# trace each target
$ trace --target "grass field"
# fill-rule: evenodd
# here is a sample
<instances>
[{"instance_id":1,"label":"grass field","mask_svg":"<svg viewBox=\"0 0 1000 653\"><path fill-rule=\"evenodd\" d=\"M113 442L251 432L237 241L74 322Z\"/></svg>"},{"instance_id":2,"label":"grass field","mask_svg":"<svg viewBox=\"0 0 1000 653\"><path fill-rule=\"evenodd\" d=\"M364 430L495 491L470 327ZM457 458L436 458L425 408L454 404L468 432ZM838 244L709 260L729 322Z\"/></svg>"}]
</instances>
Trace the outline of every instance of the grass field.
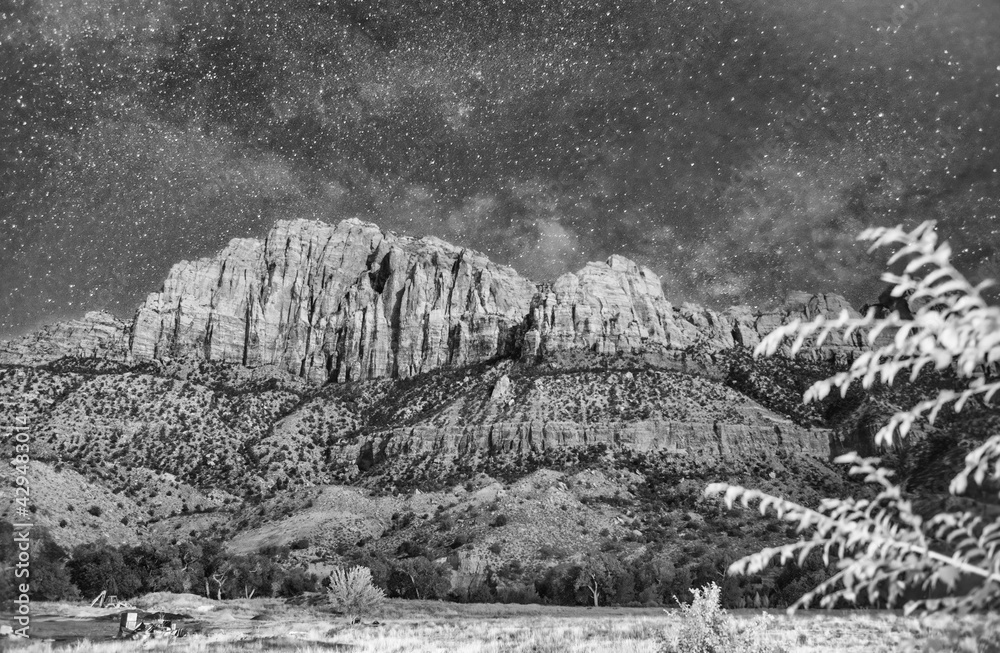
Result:
<instances>
[{"instance_id":1,"label":"grass field","mask_svg":"<svg viewBox=\"0 0 1000 653\"><path fill-rule=\"evenodd\" d=\"M236 653L242 651L300 652L353 651L361 653L430 653L434 652L485 653L651 653L661 650L680 624L677 617L660 609L610 608L591 609L550 606L459 604L424 601L388 601L377 623L351 624L321 608L291 606L273 599L215 602L204 600L190 612L200 632L185 637L137 642L107 640L117 629L117 622L99 610L64 604L37 604L33 633L45 637L47 624L50 636L64 636L69 630L50 628L56 624L87 624L87 640L11 640L0 643L0 649L29 653L68 652L125 653L158 649L196 653ZM939 617L916 618L888 612L853 611L849 612L803 612L790 617L778 612L764 637L788 653L811 651L823 653L877 653L901 650L940 651L961 650L978 651L971 639L963 645L959 631L983 630L984 619L969 618L963 621ZM732 618L746 621L756 616L752 611L739 611ZM176 600L156 609L174 610L185 605Z\"/></svg>"}]
</instances>

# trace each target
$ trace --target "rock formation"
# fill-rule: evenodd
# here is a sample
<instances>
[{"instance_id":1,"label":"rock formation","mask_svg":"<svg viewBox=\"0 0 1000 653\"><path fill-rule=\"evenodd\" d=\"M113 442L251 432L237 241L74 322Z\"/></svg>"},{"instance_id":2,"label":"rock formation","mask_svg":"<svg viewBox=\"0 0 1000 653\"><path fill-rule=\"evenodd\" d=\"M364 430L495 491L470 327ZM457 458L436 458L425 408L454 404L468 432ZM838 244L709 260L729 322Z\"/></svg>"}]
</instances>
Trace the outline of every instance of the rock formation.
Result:
<instances>
[{"instance_id":1,"label":"rock formation","mask_svg":"<svg viewBox=\"0 0 1000 653\"><path fill-rule=\"evenodd\" d=\"M8 341L0 341L0 365L39 365L65 357L123 360L129 356L128 348L130 325L106 312L88 312L83 318L46 326L36 332Z\"/></svg>"},{"instance_id":2,"label":"rock formation","mask_svg":"<svg viewBox=\"0 0 1000 653\"><path fill-rule=\"evenodd\" d=\"M452 427L421 426L396 428L352 444L349 448L350 455L358 455L366 447L383 452L386 457L393 458L423 454L459 456L538 453L563 447L583 447L601 444L643 452L664 452L690 455L714 461L744 459L777 452L828 458L830 454L830 432L823 429L805 429L788 422L752 425L686 422L650 419L631 422L604 422L597 424L551 421L498 422L474 426Z\"/></svg>"},{"instance_id":3,"label":"rock formation","mask_svg":"<svg viewBox=\"0 0 1000 653\"><path fill-rule=\"evenodd\" d=\"M798 317L855 312L840 296L793 293L781 310L756 314L741 306L721 313L688 303L675 307L666 299L659 279L652 271L618 255L538 287L508 267L494 264L481 254L432 238L400 237L353 218L334 225L305 220L279 221L264 240L235 239L216 256L174 265L160 291L147 296L130 326L106 314L88 314L84 319L49 327L34 335L0 345L0 363L33 365L63 356L130 358L137 360L200 359L236 363L251 367L276 366L313 383L392 377L404 378L448 366L461 366L500 357L541 360L572 351L669 357L696 346L707 355L738 345L753 346L777 325ZM811 355L851 360L863 343L833 339Z\"/></svg>"},{"instance_id":4,"label":"rock formation","mask_svg":"<svg viewBox=\"0 0 1000 653\"><path fill-rule=\"evenodd\" d=\"M683 349L706 337L713 341L719 341L719 336L711 330L702 332L696 324L677 313L665 298L659 278L650 270L615 254L605 264L591 263L577 273L563 274L550 288L542 288L532 302L531 312L526 322L523 354L537 356L568 349L587 349L601 354L638 353L657 348ZM715 313L698 308L698 313L707 327L721 322ZM721 342L712 342L720 346L733 346L731 334L727 340L723 333Z\"/></svg>"},{"instance_id":5,"label":"rock formation","mask_svg":"<svg viewBox=\"0 0 1000 653\"><path fill-rule=\"evenodd\" d=\"M248 366L279 365L314 382L409 376L448 365L463 365L515 353L515 336L536 288L509 268L493 264L483 256L430 237L418 239L399 237L357 220L346 220L335 226L306 221L280 221L264 240L235 239L216 257L174 265L161 292L151 294L137 312L131 351L136 358L192 357L241 363Z\"/></svg>"}]
</instances>

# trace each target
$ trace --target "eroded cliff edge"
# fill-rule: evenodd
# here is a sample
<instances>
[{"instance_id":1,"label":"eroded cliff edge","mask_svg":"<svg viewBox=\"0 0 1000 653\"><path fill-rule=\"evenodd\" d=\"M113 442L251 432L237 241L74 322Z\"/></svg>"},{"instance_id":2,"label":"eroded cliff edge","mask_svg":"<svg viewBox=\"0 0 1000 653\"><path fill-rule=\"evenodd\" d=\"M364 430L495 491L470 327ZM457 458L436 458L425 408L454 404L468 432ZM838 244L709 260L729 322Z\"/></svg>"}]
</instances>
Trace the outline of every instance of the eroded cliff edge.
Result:
<instances>
[{"instance_id":1,"label":"eroded cliff edge","mask_svg":"<svg viewBox=\"0 0 1000 653\"><path fill-rule=\"evenodd\" d=\"M130 324L98 312L0 345L0 364L35 365L66 356L129 360L199 359L235 363L251 367L273 366L314 383L407 377L445 367L459 367L496 358L551 359L567 352L642 355L649 362L676 360L678 353L695 347L708 354L739 345L751 347L776 326L796 317L855 312L841 296L795 293L775 312L755 313L741 306L718 312L693 304L673 305L665 296L660 279L649 269L617 255L541 286L475 252L432 237L406 238L353 218L335 225L305 220L278 221L264 240L235 239L216 256L174 265L159 292L149 294ZM860 339L845 343L835 339L811 355L848 361L863 347Z\"/></svg>"}]
</instances>

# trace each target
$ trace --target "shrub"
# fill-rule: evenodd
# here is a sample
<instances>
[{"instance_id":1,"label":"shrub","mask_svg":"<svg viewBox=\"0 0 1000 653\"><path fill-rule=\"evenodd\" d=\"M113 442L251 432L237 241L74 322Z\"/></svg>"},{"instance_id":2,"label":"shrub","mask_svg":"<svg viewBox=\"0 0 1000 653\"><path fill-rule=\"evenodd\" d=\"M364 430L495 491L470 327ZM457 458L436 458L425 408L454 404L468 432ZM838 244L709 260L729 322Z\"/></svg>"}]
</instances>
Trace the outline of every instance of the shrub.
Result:
<instances>
[{"instance_id":1,"label":"shrub","mask_svg":"<svg viewBox=\"0 0 1000 653\"><path fill-rule=\"evenodd\" d=\"M102 513L102 509L98 506L95 505L88 508L87 512L95 517L99 517Z\"/></svg>"},{"instance_id":2,"label":"shrub","mask_svg":"<svg viewBox=\"0 0 1000 653\"><path fill-rule=\"evenodd\" d=\"M713 582L704 587L692 589L694 598L691 604L680 604L679 614L681 623L675 639L666 641L661 649L662 653L777 653L783 649L767 643L765 632L774 617L764 614L741 627L720 605L720 588Z\"/></svg>"},{"instance_id":3,"label":"shrub","mask_svg":"<svg viewBox=\"0 0 1000 653\"><path fill-rule=\"evenodd\" d=\"M327 589L327 596L330 603L333 608L343 613L351 620L365 616L379 609L385 601L385 595L382 589L375 586L372 580L371 571L365 567L356 566L349 569L339 568L333 570L329 577L329 585Z\"/></svg>"},{"instance_id":4,"label":"shrub","mask_svg":"<svg viewBox=\"0 0 1000 653\"><path fill-rule=\"evenodd\" d=\"M562 558L566 557L567 553L565 550L558 546L546 543L541 546L539 550L539 556L541 559Z\"/></svg>"},{"instance_id":5,"label":"shrub","mask_svg":"<svg viewBox=\"0 0 1000 653\"><path fill-rule=\"evenodd\" d=\"M706 495L724 494L727 503L759 501L762 513L769 508L811 536L781 547L767 549L732 564L729 573L753 573L763 570L773 560L805 559L811 551L839 552L838 572L799 599L792 607L807 606L817 597L822 606L832 607L841 599L854 603L863 595L871 602L884 599L892 605L908 591L943 592L945 597L908 600L904 609L963 611L991 608L1000 598L1000 517L982 510L984 495L995 494L1000 476L1000 434L992 435L966 456L964 469L951 481L950 493L963 496L970 483L978 486L979 498L969 496L926 518L916 512L901 486L891 480L892 471L878 466L878 458L862 458L853 452L837 459L852 466L851 472L880 487L873 500L827 499L815 510L757 491L720 483L709 485ZM965 391L941 390L937 395L893 416L876 435L876 445L887 446L906 436L915 421L925 416L932 425L942 407L951 403L958 413L970 398L985 405L1000 388L995 378L996 363L1000 358L1000 307L988 306L976 287L951 265L948 243L938 245L933 222L926 222L907 234L900 228L866 230L859 238L874 241L873 247L901 244L889 263L908 258L903 275L885 274L882 279L893 284L893 297L911 296L913 304L922 304L910 320L895 313L876 320L874 308L861 318L851 318L845 310L837 320L826 320L822 315L805 325L797 320L772 332L758 346L754 355L775 353L786 336L798 336L790 351L794 355L808 338L820 344L834 329L844 329L846 341L857 330L869 327L868 340L872 345L886 327L898 329L893 339L876 350L862 353L846 371L814 384L805 394L805 401L824 399L835 386L843 395L856 379L867 389L877 378L889 385L900 371L908 370L913 381L928 364L939 371L952 369L957 377L969 381Z\"/></svg>"}]
</instances>

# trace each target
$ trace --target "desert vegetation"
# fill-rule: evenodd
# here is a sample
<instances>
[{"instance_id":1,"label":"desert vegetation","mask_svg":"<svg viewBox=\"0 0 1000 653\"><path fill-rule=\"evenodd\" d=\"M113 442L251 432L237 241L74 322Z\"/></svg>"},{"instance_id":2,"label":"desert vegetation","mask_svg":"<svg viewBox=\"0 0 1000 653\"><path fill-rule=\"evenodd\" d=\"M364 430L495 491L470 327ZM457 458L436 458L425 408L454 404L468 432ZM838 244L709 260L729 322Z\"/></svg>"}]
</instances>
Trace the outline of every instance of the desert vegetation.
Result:
<instances>
[{"instance_id":1,"label":"desert vegetation","mask_svg":"<svg viewBox=\"0 0 1000 653\"><path fill-rule=\"evenodd\" d=\"M457 604L411 600L388 599L378 612L353 625L347 617L332 613L329 606L292 605L272 599L237 599L223 602L159 593L137 601L146 609L166 609L197 614L197 622L183 622L195 634L166 643L91 641L55 644L36 640L11 642L9 650L46 653L56 650L74 653L130 653L168 644L170 649L194 653L250 651L305 652L347 649L372 653L432 653L447 652L528 653L567 651L577 653L666 653L677 650L682 637L690 644L698 642L696 632L733 633L723 641L734 644L753 634L760 650L793 653L887 653L903 650L931 653L960 650L964 639L982 636L994 623L981 618L942 619L905 617L897 613L858 611L800 613L793 617L777 613L763 619L758 612L740 611L726 614L715 605L690 606L705 618L693 621L679 610L606 608L571 608L558 606ZM95 614L86 608L61 604L39 604L43 608L62 615ZM108 634L117 630L116 621L106 620Z\"/></svg>"}]
</instances>

